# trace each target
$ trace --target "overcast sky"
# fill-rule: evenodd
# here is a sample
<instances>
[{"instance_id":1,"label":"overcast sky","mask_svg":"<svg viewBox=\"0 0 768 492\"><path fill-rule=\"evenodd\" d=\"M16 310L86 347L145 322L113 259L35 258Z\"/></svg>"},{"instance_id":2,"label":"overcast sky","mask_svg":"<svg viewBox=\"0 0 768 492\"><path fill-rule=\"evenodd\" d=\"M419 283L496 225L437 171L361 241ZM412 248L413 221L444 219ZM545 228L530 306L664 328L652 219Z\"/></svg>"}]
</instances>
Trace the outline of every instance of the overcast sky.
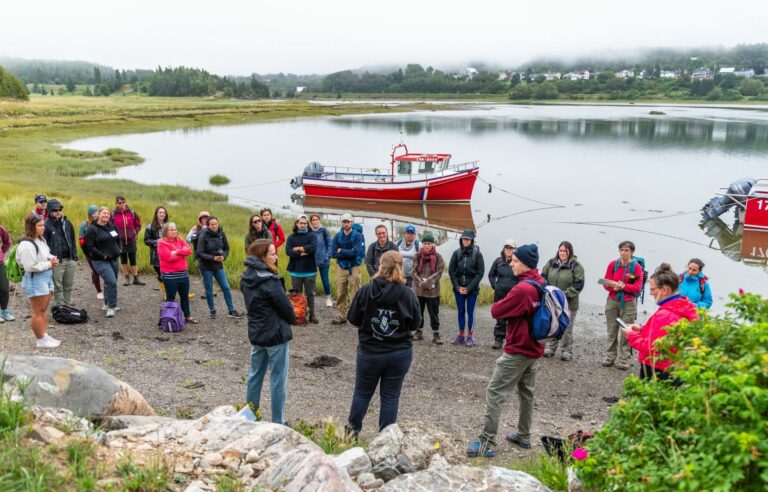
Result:
<instances>
[{"instance_id":1,"label":"overcast sky","mask_svg":"<svg viewBox=\"0 0 768 492\"><path fill-rule=\"evenodd\" d=\"M430 0L335 1L183 0L131 0L124 2L105 0L40 0L32 2L6 1L0 10L0 55L29 58L85 60L122 68L153 68L157 66L182 65L204 68L216 74L239 74L280 72L325 73L362 66L419 63L438 67L476 60L512 67L536 57L549 55L566 57L619 54L639 48L660 47L733 46L737 44L768 42L768 0L745 0L732 4L685 0L651 0L631 2L591 0L565 2L513 0L451 2Z\"/></svg>"}]
</instances>

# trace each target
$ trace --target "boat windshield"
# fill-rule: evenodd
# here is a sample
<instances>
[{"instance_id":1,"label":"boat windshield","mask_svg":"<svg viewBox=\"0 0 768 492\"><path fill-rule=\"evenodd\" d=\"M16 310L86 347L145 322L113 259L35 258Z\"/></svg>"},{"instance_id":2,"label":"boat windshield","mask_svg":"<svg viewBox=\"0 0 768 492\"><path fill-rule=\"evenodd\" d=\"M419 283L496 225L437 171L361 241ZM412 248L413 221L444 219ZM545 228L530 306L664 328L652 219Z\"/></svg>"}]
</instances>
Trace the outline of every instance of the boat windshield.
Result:
<instances>
[{"instance_id":1,"label":"boat windshield","mask_svg":"<svg viewBox=\"0 0 768 492\"><path fill-rule=\"evenodd\" d=\"M410 161L398 161L398 165L397 170L398 174L402 174L409 175L411 174L412 164Z\"/></svg>"},{"instance_id":2,"label":"boat windshield","mask_svg":"<svg viewBox=\"0 0 768 492\"><path fill-rule=\"evenodd\" d=\"M411 161L399 160L397 163L397 173L402 175L419 174L427 174L446 169L448 164L447 160L441 161L423 161L417 162Z\"/></svg>"}]
</instances>

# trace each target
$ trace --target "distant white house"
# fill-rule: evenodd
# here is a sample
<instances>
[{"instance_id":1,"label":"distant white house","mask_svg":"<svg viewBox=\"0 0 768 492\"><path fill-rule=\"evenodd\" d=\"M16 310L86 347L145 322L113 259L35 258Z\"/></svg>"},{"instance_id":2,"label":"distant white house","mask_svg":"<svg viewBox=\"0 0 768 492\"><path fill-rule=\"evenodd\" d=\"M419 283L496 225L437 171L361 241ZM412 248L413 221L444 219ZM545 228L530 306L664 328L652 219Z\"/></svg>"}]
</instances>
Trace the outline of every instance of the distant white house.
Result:
<instances>
[{"instance_id":1,"label":"distant white house","mask_svg":"<svg viewBox=\"0 0 768 492\"><path fill-rule=\"evenodd\" d=\"M562 78L574 81L579 80L589 80L590 76L590 72L587 70L578 70L578 71L566 73Z\"/></svg>"},{"instance_id":2,"label":"distant white house","mask_svg":"<svg viewBox=\"0 0 768 492\"><path fill-rule=\"evenodd\" d=\"M471 79L476 75L479 73L478 70L472 67L467 67L466 70L466 74L469 79Z\"/></svg>"},{"instance_id":3,"label":"distant white house","mask_svg":"<svg viewBox=\"0 0 768 492\"><path fill-rule=\"evenodd\" d=\"M738 70L733 73L736 77L749 78L751 78L755 76L755 71L752 69L748 69L746 70Z\"/></svg>"},{"instance_id":4,"label":"distant white house","mask_svg":"<svg viewBox=\"0 0 768 492\"><path fill-rule=\"evenodd\" d=\"M667 70L663 70L661 71L660 72L659 77L663 79L671 79L678 78L681 74L677 71Z\"/></svg>"},{"instance_id":5,"label":"distant white house","mask_svg":"<svg viewBox=\"0 0 768 492\"><path fill-rule=\"evenodd\" d=\"M296 94L302 93L307 88L304 86L296 86L296 91L295 89Z\"/></svg>"},{"instance_id":6,"label":"distant white house","mask_svg":"<svg viewBox=\"0 0 768 492\"><path fill-rule=\"evenodd\" d=\"M615 72L615 77L623 79L631 78L635 75L634 71L626 69L623 70Z\"/></svg>"},{"instance_id":7,"label":"distant white house","mask_svg":"<svg viewBox=\"0 0 768 492\"><path fill-rule=\"evenodd\" d=\"M707 68L701 68L694 71L691 75L692 80L713 80L715 75L713 71Z\"/></svg>"},{"instance_id":8,"label":"distant white house","mask_svg":"<svg viewBox=\"0 0 768 492\"><path fill-rule=\"evenodd\" d=\"M544 75L544 76L547 81L551 81L558 80L562 77L560 72L549 72L545 74Z\"/></svg>"},{"instance_id":9,"label":"distant white house","mask_svg":"<svg viewBox=\"0 0 768 492\"><path fill-rule=\"evenodd\" d=\"M503 81L510 80L512 76L511 72L501 71L498 75L498 80Z\"/></svg>"},{"instance_id":10,"label":"distant white house","mask_svg":"<svg viewBox=\"0 0 768 492\"><path fill-rule=\"evenodd\" d=\"M722 75L734 74L735 70L735 67L723 67L719 69L719 74Z\"/></svg>"}]
</instances>

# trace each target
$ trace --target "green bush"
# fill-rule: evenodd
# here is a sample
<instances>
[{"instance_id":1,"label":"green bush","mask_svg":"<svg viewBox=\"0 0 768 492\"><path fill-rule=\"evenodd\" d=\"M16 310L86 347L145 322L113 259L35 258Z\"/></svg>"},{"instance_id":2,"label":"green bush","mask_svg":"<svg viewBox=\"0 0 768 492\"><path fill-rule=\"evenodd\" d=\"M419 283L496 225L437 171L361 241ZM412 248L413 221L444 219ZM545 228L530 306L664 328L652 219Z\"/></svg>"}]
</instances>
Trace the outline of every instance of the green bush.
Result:
<instances>
[{"instance_id":1,"label":"green bush","mask_svg":"<svg viewBox=\"0 0 768 492\"><path fill-rule=\"evenodd\" d=\"M768 479L768 325L768 301L755 294L732 295L725 316L713 316L703 311L701 320L693 323L683 322L669 329L669 335L656 342L663 355L674 361L671 374L683 383L676 388L666 381L643 381L631 376L625 381L623 399L614 407L606 424L587 445L590 455L578 464L579 473L587 486L599 490L764 490Z\"/></svg>"}]
</instances>

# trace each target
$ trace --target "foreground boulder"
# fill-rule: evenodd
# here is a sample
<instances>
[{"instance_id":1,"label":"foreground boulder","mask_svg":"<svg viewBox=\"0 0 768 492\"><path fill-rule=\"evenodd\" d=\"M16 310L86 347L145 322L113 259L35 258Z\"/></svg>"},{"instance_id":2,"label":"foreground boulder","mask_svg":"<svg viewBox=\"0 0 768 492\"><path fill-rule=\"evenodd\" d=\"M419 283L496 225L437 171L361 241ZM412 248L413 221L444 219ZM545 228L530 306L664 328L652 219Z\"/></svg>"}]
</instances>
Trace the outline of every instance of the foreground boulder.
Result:
<instances>
[{"instance_id":1,"label":"foreground boulder","mask_svg":"<svg viewBox=\"0 0 768 492\"><path fill-rule=\"evenodd\" d=\"M4 386L10 390L15 390L19 383L29 382L24 397L43 407L62 408L71 410L76 416L92 419L100 419L106 416L125 415L154 416L155 412L142 395L129 385L96 366L71 359L37 356L12 355L5 357Z\"/></svg>"},{"instance_id":2,"label":"foreground boulder","mask_svg":"<svg viewBox=\"0 0 768 492\"><path fill-rule=\"evenodd\" d=\"M382 486L378 491L385 492L438 491L443 492L479 490L494 492L547 492L551 491L535 478L523 472L496 467L479 468L466 465L455 465L444 468L423 470L418 472L401 475Z\"/></svg>"}]
</instances>

